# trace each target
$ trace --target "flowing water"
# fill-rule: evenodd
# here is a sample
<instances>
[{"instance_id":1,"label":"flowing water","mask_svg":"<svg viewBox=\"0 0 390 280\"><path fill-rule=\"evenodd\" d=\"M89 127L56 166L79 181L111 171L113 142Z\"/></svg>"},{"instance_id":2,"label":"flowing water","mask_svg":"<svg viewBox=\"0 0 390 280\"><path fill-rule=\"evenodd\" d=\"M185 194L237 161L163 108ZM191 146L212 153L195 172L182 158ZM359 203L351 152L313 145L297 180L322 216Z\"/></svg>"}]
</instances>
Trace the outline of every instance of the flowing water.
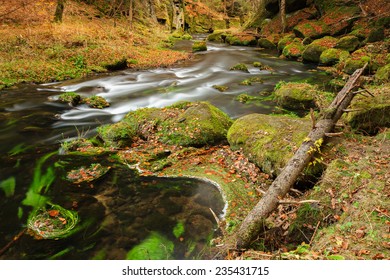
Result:
<instances>
[{"instance_id":1,"label":"flowing water","mask_svg":"<svg viewBox=\"0 0 390 280\"><path fill-rule=\"evenodd\" d=\"M169 244L157 258L170 258L181 259L197 257L217 227L209 208L219 215L223 215L225 204L217 186L209 182L197 179L141 177L127 167L112 163L109 157L102 158L62 155L57 152L62 141L77 137L93 135L96 126L119 121L130 111L145 107L163 107L179 101L208 101L234 118L251 113L272 113L276 105L269 101L242 104L234 99L241 93L256 96L263 91L271 91L279 81L312 80L321 80L322 74L311 70L312 66L279 59L276 53L265 52L251 47L238 47L209 43L207 51L196 54L194 59L177 67L139 71L123 71L82 79L42 85L22 85L16 89L4 90L0 93L0 249L24 228L31 209L31 189L39 193L38 200L49 201L68 209L77 209L80 217L79 231L69 238L58 240L36 240L25 234L6 251L1 258L10 259L90 259L94 258L115 259L124 259L131 250L142 244L153 248L153 242ZM105 177L94 184L77 186L64 179L70 170L93 163L106 161L107 166L113 167ZM96 95L104 97L112 105L104 109L93 109L83 105L75 107L57 102L58 96L64 92L76 92L85 97ZM237 63L245 63L249 69L249 73L228 70ZM264 82L247 86L239 85L244 79L259 77ZM274 70L261 70L253 66L254 60L269 66ZM212 85L229 86L226 92L217 91ZM184 42L183 48L188 48L191 42ZM143 254L144 258L153 257Z\"/></svg>"}]
</instances>

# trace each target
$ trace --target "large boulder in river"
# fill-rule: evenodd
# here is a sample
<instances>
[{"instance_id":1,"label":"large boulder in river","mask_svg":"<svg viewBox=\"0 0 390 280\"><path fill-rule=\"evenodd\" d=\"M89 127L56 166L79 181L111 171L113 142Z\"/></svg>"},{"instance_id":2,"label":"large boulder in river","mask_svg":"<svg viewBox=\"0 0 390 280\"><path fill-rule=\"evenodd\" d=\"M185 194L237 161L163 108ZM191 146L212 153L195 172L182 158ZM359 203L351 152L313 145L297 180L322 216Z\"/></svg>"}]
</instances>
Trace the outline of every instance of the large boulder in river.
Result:
<instances>
[{"instance_id":1,"label":"large boulder in river","mask_svg":"<svg viewBox=\"0 0 390 280\"><path fill-rule=\"evenodd\" d=\"M271 175L278 175L282 169L304 140L311 128L311 121L308 119L293 118L284 116L274 116L259 114L250 114L236 120L228 132L228 139L229 143L233 149L238 149L242 148L244 154L265 172Z\"/></svg>"},{"instance_id":2,"label":"large boulder in river","mask_svg":"<svg viewBox=\"0 0 390 280\"><path fill-rule=\"evenodd\" d=\"M344 50L334 48L330 48L322 52L320 56L320 63L324 65L333 65L337 64L340 60L346 60L349 56L349 52Z\"/></svg>"},{"instance_id":3,"label":"large boulder in river","mask_svg":"<svg viewBox=\"0 0 390 280\"><path fill-rule=\"evenodd\" d=\"M165 108L144 108L128 113L122 121L113 125L106 125L98 128L99 137L108 145L116 147L130 145L133 138L138 137L147 140L154 140L162 143L183 146L201 146L214 144L226 140L227 132L233 121L222 111L207 102L199 102L195 103L187 102L181 102Z\"/></svg>"},{"instance_id":4,"label":"large boulder in river","mask_svg":"<svg viewBox=\"0 0 390 280\"><path fill-rule=\"evenodd\" d=\"M291 59L297 59L301 57L303 52L305 48L300 39L296 38L292 42L288 44L283 48L282 53L286 58Z\"/></svg>"}]
</instances>

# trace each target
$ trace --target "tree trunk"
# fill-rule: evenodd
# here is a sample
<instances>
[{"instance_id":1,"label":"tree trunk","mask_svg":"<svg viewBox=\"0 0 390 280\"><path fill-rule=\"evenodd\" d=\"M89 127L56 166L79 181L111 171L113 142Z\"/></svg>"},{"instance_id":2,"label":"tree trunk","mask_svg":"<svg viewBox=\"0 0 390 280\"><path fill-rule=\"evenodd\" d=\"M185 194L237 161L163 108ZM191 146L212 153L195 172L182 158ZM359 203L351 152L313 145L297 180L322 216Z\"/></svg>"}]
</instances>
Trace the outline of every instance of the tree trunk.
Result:
<instances>
[{"instance_id":1,"label":"tree trunk","mask_svg":"<svg viewBox=\"0 0 390 280\"><path fill-rule=\"evenodd\" d=\"M54 16L54 21L57 22L62 22L64 9L65 4L66 0L57 0L57 4Z\"/></svg>"},{"instance_id":2,"label":"tree trunk","mask_svg":"<svg viewBox=\"0 0 390 280\"><path fill-rule=\"evenodd\" d=\"M321 144L327 133L331 132L334 126L349 105L356 93L351 90L356 86L356 82L363 72L367 65L366 64L363 68L356 70L354 74L350 77L347 83L341 91L337 95L322 117L313 128L306 139L286 165L280 174L271 185L269 189L251 211L242 223L236 237L236 245L238 249L242 249L247 248L256 237L262 229L264 220L277 208L279 202L287 193L293 185L298 177L310 161L312 159L313 153Z\"/></svg>"},{"instance_id":3,"label":"tree trunk","mask_svg":"<svg viewBox=\"0 0 390 280\"><path fill-rule=\"evenodd\" d=\"M129 23L131 30L133 26L133 1L134 0L129 0Z\"/></svg>"},{"instance_id":4,"label":"tree trunk","mask_svg":"<svg viewBox=\"0 0 390 280\"><path fill-rule=\"evenodd\" d=\"M282 27L282 33L285 33L286 27L286 0L280 0L280 12Z\"/></svg>"}]
</instances>

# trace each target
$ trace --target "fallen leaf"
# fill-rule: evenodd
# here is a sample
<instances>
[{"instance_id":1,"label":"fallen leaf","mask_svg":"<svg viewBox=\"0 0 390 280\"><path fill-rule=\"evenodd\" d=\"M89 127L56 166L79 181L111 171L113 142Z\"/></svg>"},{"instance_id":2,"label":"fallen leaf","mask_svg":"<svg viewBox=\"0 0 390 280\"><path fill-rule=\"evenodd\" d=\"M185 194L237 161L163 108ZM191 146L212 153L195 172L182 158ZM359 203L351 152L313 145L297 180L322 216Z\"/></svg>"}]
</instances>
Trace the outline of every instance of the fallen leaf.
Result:
<instances>
[{"instance_id":1,"label":"fallen leaf","mask_svg":"<svg viewBox=\"0 0 390 280\"><path fill-rule=\"evenodd\" d=\"M365 235L365 231L360 229L357 229L355 232L356 237L360 239L364 237Z\"/></svg>"},{"instance_id":2,"label":"fallen leaf","mask_svg":"<svg viewBox=\"0 0 390 280\"><path fill-rule=\"evenodd\" d=\"M374 260L381 260L385 258L384 254L383 253L379 253L374 256L373 257Z\"/></svg>"},{"instance_id":3,"label":"fallen leaf","mask_svg":"<svg viewBox=\"0 0 390 280\"><path fill-rule=\"evenodd\" d=\"M49 210L48 213L50 217L55 217L59 215L59 210Z\"/></svg>"}]
</instances>

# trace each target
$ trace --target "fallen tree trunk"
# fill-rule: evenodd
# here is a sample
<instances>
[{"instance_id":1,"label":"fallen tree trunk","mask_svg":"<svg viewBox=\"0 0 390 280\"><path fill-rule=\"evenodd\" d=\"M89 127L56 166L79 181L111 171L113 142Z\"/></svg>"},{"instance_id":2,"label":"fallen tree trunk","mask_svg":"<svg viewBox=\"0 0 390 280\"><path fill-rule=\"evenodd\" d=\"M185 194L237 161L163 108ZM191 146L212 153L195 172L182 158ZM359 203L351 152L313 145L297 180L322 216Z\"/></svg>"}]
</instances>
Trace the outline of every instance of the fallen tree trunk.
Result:
<instances>
[{"instance_id":1,"label":"fallen tree trunk","mask_svg":"<svg viewBox=\"0 0 390 280\"><path fill-rule=\"evenodd\" d=\"M237 249L242 249L247 248L250 244L258 235L263 227L264 219L268 217L277 207L280 201L288 192L304 169L311 160L315 151L318 150L327 134L331 132L334 126L349 105L356 93L352 91L356 85L359 78L362 74L367 65L367 63L364 67L355 71L341 91L337 95L329 107L324 112L320 120L314 125L312 130L294 155L288 162L280 174L273 182L268 190L243 221L237 234L235 240Z\"/></svg>"}]
</instances>

